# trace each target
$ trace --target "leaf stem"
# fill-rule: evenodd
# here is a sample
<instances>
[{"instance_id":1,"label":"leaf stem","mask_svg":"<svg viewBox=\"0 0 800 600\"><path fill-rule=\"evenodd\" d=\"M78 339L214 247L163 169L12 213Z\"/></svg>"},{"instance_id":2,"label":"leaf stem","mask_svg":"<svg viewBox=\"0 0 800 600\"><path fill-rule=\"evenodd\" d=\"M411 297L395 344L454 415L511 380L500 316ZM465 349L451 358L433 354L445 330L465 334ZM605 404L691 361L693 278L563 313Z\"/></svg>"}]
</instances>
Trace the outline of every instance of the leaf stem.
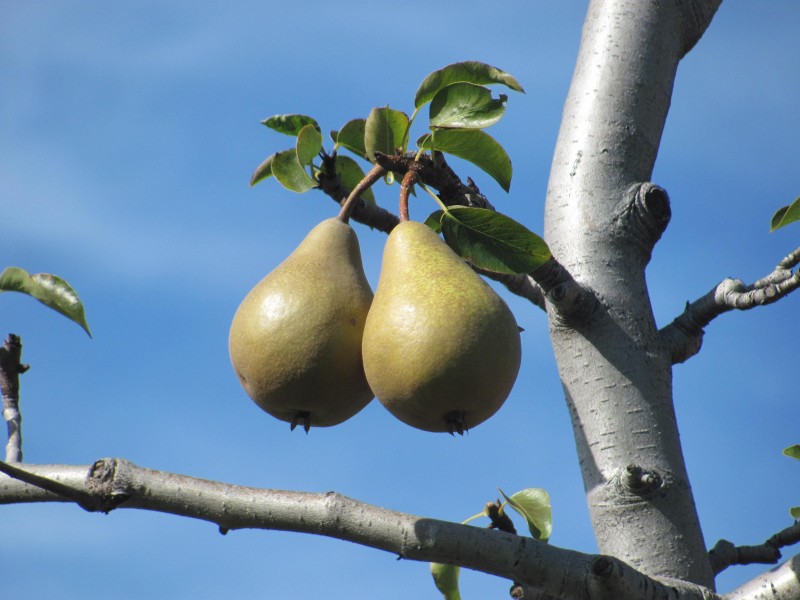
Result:
<instances>
[{"instance_id":1,"label":"leaf stem","mask_svg":"<svg viewBox=\"0 0 800 600\"><path fill-rule=\"evenodd\" d=\"M420 107L416 107L408 121L403 137L401 141L401 153L405 153L407 150L408 144L410 140L410 130L413 123L418 113Z\"/></svg>"},{"instance_id":2,"label":"leaf stem","mask_svg":"<svg viewBox=\"0 0 800 600\"><path fill-rule=\"evenodd\" d=\"M342 204L340 212L336 218L346 224L348 223L353 210L359 201L361 194L369 188L382 177L387 172L380 164L375 164L365 176L355 187L347 198Z\"/></svg>"}]
</instances>

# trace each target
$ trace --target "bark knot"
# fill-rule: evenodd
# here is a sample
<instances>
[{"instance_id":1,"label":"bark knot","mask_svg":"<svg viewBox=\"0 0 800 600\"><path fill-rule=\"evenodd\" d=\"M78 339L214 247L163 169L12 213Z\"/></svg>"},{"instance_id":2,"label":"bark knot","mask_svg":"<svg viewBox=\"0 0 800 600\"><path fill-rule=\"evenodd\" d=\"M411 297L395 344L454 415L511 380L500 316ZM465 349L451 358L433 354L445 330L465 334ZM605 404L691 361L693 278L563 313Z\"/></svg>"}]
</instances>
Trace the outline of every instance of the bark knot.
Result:
<instances>
[{"instance_id":1,"label":"bark knot","mask_svg":"<svg viewBox=\"0 0 800 600\"><path fill-rule=\"evenodd\" d=\"M616 208L612 222L617 237L640 248L646 263L650 258L651 252L665 230L671 218L671 210L669 197L666 190L650 182L632 184L623 194L622 198Z\"/></svg>"}]
</instances>

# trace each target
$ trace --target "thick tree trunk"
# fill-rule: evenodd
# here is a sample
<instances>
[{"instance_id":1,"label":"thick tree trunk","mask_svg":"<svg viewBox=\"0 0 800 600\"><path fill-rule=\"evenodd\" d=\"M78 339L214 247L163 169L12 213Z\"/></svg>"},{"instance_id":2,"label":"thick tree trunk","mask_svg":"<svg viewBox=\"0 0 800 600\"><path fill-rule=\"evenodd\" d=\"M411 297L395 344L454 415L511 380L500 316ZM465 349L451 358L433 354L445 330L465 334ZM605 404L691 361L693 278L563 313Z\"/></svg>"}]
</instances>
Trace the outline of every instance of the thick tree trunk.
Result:
<instances>
[{"instance_id":1,"label":"thick tree trunk","mask_svg":"<svg viewBox=\"0 0 800 600\"><path fill-rule=\"evenodd\" d=\"M550 309L551 338L571 414L591 516L601 552L614 555L650 575L690 581L713 588L713 579L680 446L672 399L670 355L661 343L651 308L644 273L652 249L670 217L666 193L648 184L661 138L678 63L706 28L720 1L701 2L622 0L597 0L590 3L575 73L566 103L552 168L546 203L545 236L556 258L568 269L576 281L593 291L600 303L590 317L576 320Z\"/></svg>"}]
</instances>

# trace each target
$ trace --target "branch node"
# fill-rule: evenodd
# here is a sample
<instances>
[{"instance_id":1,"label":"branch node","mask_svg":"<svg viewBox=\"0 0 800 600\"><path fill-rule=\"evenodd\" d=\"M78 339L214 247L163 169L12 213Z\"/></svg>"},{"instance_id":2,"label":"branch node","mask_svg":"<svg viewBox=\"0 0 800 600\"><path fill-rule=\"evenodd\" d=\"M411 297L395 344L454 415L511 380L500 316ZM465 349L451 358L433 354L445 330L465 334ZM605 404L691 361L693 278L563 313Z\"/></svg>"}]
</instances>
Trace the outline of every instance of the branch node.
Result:
<instances>
[{"instance_id":1,"label":"branch node","mask_svg":"<svg viewBox=\"0 0 800 600\"><path fill-rule=\"evenodd\" d=\"M121 472L125 462L119 459L100 459L93 464L88 473L85 484L87 489L95 500L90 507L83 507L91 512L99 512L108 513L116 508L131 498L131 493L127 490L128 483Z\"/></svg>"},{"instance_id":2,"label":"branch node","mask_svg":"<svg viewBox=\"0 0 800 600\"><path fill-rule=\"evenodd\" d=\"M671 217L670 201L666 190L650 182L632 184L626 191L616 210L613 221L617 234L637 245L643 250L645 261L649 261L653 249L668 225Z\"/></svg>"},{"instance_id":3,"label":"branch node","mask_svg":"<svg viewBox=\"0 0 800 600\"><path fill-rule=\"evenodd\" d=\"M662 488L664 481L660 474L653 470L646 469L638 465L631 464L626 467L623 473L621 480L627 491L639 496L647 496Z\"/></svg>"},{"instance_id":4,"label":"branch node","mask_svg":"<svg viewBox=\"0 0 800 600\"><path fill-rule=\"evenodd\" d=\"M599 306L599 301L594 293L589 289L576 281L563 265L554 258L553 257L529 275L537 283L544 293L549 306L554 309L554 321L562 326L573 327L589 320Z\"/></svg>"},{"instance_id":5,"label":"branch node","mask_svg":"<svg viewBox=\"0 0 800 600\"><path fill-rule=\"evenodd\" d=\"M591 566L591 572L595 577L602 578L610 576L614 570L612 561L608 557L600 556L594 560Z\"/></svg>"}]
</instances>

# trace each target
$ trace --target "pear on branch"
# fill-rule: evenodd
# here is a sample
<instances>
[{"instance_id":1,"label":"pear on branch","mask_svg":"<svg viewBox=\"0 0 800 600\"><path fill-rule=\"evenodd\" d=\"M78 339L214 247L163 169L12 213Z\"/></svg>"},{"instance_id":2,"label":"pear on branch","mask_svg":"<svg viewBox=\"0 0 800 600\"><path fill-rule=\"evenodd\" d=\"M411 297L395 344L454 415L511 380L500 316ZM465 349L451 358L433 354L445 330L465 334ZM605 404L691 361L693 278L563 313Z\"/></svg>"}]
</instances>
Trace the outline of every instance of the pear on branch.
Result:
<instances>
[{"instance_id":1,"label":"pear on branch","mask_svg":"<svg viewBox=\"0 0 800 600\"><path fill-rule=\"evenodd\" d=\"M301 424L307 432L311 426L330 426L343 422L364 408L373 397L364 375L361 354L362 332L373 294L364 274L358 240L344 215L321 222L313 229L292 254L255 286L244 299L234 316L229 337L229 352L234 369L248 395L264 411L295 426Z\"/></svg>"},{"instance_id":2,"label":"pear on branch","mask_svg":"<svg viewBox=\"0 0 800 600\"><path fill-rule=\"evenodd\" d=\"M506 303L426 224L406 220L397 225L389 236L385 247L379 284L366 321L363 340L364 369L370 386L381 403L396 417L407 424L426 431L460 433L485 421L499 409L511 391L520 367L521 348L518 324Z\"/></svg>"}]
</instances>

